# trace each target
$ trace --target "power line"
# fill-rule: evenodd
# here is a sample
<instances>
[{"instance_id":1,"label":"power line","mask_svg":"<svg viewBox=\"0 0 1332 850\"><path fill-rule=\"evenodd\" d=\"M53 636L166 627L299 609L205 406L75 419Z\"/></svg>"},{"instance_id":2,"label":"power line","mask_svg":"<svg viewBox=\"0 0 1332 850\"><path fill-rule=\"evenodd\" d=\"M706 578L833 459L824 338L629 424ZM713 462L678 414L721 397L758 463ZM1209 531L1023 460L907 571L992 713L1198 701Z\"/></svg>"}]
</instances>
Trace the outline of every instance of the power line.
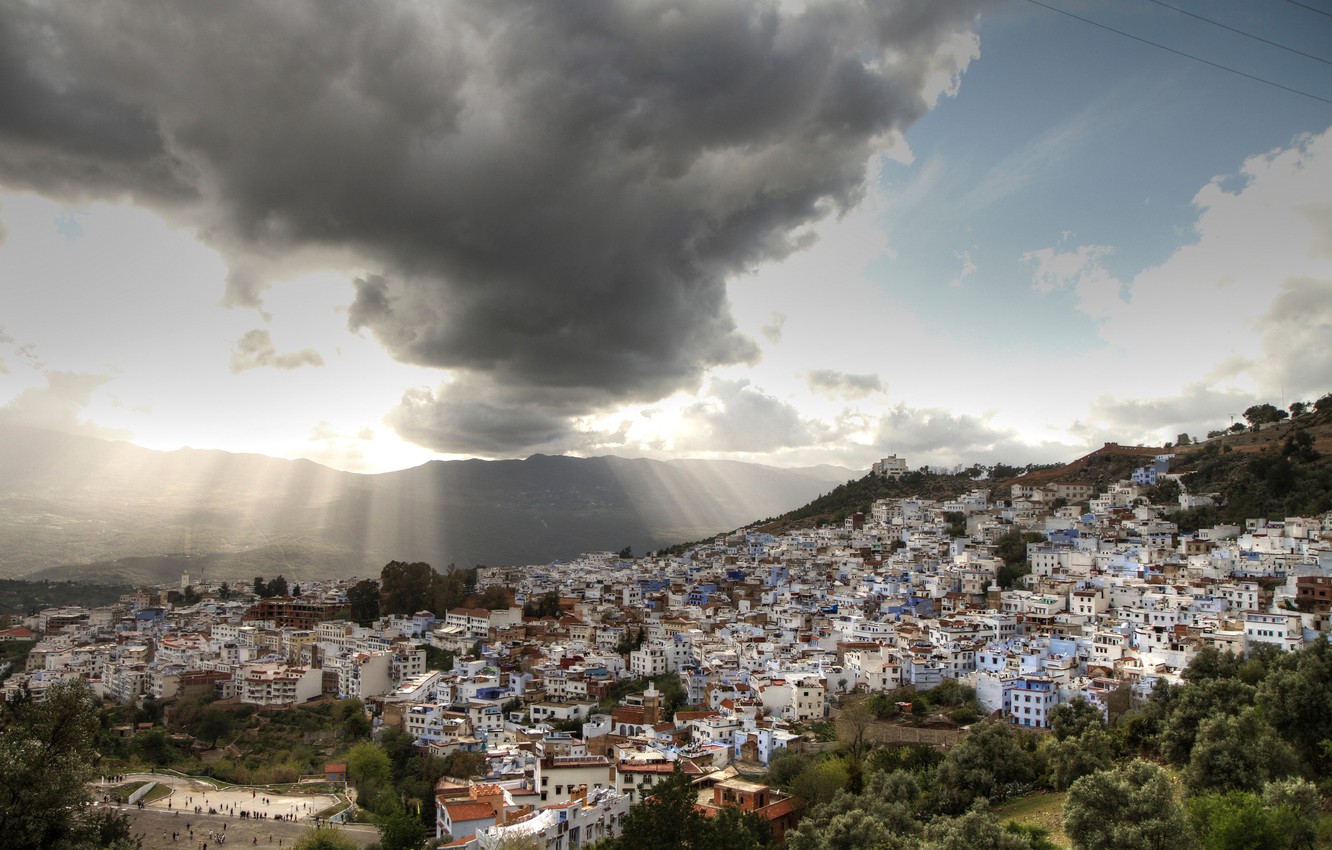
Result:
<instances>
[{"instance_id":1,"label":"power line","mask_svg":"<svg viewBox=\"0 0 1332 850\"><path fill-rule=\"evenodd\" d=\"M1332 13L1323 10L1301 2L1297 0L1286 0L1294 5L1304 8L1319 14L1332 18Z\"/></svg>"},{"instance_id":2,"label":"power line","mask_svg":"<svg viewBox=\"0 0 1332 850\"><path fill-rule=\"evenodd\" d=\"M1187 16L1213 25L1257 41L1324 64L1332 65L1332 61L1264 38L1215 20L1191 12L1160 0L1149 0L1147 1Z\"/></svg>"},{"instance_id":3,"label":"power line","mask_svg":"<svg viewBox=\"0 0 1332 850\"><path fill-rule=\"evenodd\" d=\"M1047 4L1038 0L1026 0L1033 4L1097 27L1134 40L1233 74L1295 94L1304 96L1332 106L1332 100L1259 77L1150 40L1115 28Z\"/></svg>"}]
</instances>

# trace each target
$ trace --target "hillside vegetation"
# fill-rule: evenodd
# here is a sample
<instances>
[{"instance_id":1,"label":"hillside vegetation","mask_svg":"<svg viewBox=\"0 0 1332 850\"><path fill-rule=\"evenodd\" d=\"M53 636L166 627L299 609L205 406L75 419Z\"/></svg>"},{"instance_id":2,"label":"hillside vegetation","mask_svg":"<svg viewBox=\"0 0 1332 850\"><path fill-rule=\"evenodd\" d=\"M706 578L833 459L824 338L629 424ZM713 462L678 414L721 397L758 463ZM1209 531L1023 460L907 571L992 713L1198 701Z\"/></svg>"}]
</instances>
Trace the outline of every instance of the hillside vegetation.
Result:
<instances>
[{"instance_id":1,"label":"hillside vegetation","mask_svg":"<svg viewBox=\"0 0 1332 850\"><path fill-rule=\"evenodd\" d=\"M1219 507L1182 512L1177 516L1184 531L1219 522L1238 523L1251 516L1278 519L1286 516L1316 514L1332 510L1332 394L1312 404L1293 403L1294 415L1273 419L1282 412L1272 405L1256 405L1248 411L1257 422L1214 432L1203 442L1182 434L1179 445L1131 446L1111 442L1069 463L1016 467L1001 463L943 471L922 468L895 479L870 474L841 484L801 507L758 523L759 530L777 534L788 530L837 523L858 512L868 512L876 499L917 497L936 500L954 499L973 489L987 490L993 500L1006 499L1012 484L1045 485L1055 482L1089 483L1099 493L1115 482L1130 478L1132 472L1160 454L1174 454L1170 472L1185 474L1184 487L1193 493L1217 493ZM1152 495L1169 499L1177 493L1168 487Z\"/></svg>"}]
</instances>

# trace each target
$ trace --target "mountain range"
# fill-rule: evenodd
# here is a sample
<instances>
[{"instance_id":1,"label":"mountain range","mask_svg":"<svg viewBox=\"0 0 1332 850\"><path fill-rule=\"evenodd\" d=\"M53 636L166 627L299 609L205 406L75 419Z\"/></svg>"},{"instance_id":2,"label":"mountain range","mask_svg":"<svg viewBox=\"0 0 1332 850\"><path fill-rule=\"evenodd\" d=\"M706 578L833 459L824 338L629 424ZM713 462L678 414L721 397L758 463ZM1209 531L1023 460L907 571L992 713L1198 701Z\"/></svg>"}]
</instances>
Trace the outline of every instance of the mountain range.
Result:
<instances>
[{"instance_id":1,"label":"mountain range","mask_svg":"<svg viewBox=\"0 0 1332 850\"><path fill-rule=\"evenodd\" d=\"M0 578L69 579L129 583L175 581L183 570L198 578L250 581L257 574L291 579L374 574L389 560L424 561L433 565L535 564L592 551L631 549L639 554L677 543L705 538L799 506L860 472L833 466L788 469L731 461L542 456L510 461L433 461L414 468L379 474L344 473L309 461L191 449L163 452L94 438L8 426L0 427Z\"/></svg>"}]
</instances>

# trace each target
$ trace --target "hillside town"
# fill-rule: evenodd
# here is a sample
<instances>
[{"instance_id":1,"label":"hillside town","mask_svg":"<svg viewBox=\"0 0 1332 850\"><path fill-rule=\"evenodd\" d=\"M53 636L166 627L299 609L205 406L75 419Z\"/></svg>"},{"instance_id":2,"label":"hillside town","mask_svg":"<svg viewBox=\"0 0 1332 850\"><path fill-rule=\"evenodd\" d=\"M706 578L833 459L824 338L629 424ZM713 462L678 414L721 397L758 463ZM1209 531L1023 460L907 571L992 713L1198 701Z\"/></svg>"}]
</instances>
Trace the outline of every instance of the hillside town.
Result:
<instances>
[{"instance_id":1,"label":"hillside town","mask_svg":"<svg viewBox=\"0 0 1332 850\"><path fill-rule=\"evenodd\" d=\"M661 782L682 772L693 778L701 806L737 806L766 818L777 840L799 821L805 801L757 781L780 750L809 748L816 728L861 694L926 692L950 680L972 687L984 712L1035 734L1048 728L1051 709L1081 697L1109 718L1148 697L1159 682L1174 683L1205 646L1246 657L1262 646L1289 652L1328 634L1332 603L1332 515L1263 519L1181 533L1169 514L1207 504L1212 497L1178 489L1177 504L1152 503L1172 476L1170 454L1148 456L1131 477L1106 487L1072 481L973 490L953 500L882 499L838 525L773 534L746 528L672 555L589 553L568 562L477 569L475 591L499 588L508 605L382 616L363 626L349 618L348 595L357 580L302 581L298 594L261 598L182 577L180 588L141 589L113 607L43 609L0 634L0 640L36 640L25 664L3 683L6 700L26 691L38 700L54 683L82 679L103 699L124 703L205 699L275 711L327 698L361 700L373 729L404 732L426 753L477 753L478 775L441 781L436 790L436 835L458 846L490 848L517 834L561 850L617 834L622 818ZM1005 573L1004 544L1026 548L1024 574ZM875 465L873 475L903 476L906 462L893 456ZM427 663L442 651L453 660L448 670Z\"/></svg>"}]
</instances>

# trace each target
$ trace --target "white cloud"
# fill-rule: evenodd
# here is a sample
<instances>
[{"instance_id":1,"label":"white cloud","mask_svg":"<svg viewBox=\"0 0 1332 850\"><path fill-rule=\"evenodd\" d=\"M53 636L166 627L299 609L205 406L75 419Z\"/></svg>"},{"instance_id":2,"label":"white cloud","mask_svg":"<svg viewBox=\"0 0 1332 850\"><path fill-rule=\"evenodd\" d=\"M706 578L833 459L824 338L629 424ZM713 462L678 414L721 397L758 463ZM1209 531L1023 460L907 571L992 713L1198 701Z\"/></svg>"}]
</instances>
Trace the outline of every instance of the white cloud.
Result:
<instances>
[{"instance_id":1,"label":"white cloud","mask_svg":"<svg viewBox=\"0 0 1332 850\"><path fill-rule=\"evenodd\" d=\"M960 288L968 278L970 278L977 270L977 265L973 262L970 250L959 253L958 258L962 264L961 269L956 277L951 280L948 285L953 288Z\"/></svg>"},{"instance_id":2,"label":"white cloud","mask_svg":"<svg viewBox=\"0 0 1332 850\"><path fill-rule=\"evenodd\" d=\"M805 446L818 441L819 424L804 419L796 408L744 380L712 379L705 397L686 408L676 431L674 446L676 450L749 453L773 452L795 446Z\"/></svg>"},{"instance_id":3,"label":"white cloud","mask_svg":"<svg viewBox=\"0 0 1332 850\"><path fill-rule=\"evenodd\" d=\"M320 367L324 365L324 359L315 349L308 348L295 352L279 353L272 341L270 333L265 329L252 329L234 343L230 364L231 372L236 373L247 370L266 367L287 370L297 369L306 366Z\"/></svg>"},{"instance_id":4,"label":"white cloud","mask_svg":"<svg viewBox=\"0 0 1332 850\"><path fill-rule=\"evenodd\" d=\"M1082 375L1095 374L1114 399L1189 397L1188 385L1202 380L1216 391L1277 400L1282 392L1315 395L1328 380L1327 295L1332 277L1332 219L1325 199L1332 190L1332 129L1322 134L1301 136L1287 147L1247 159L1236 174L1217 176L1196 194L1196 240L1178 249L1164 262L1121 281L1104 265L1114 248L1094 244L1030 251L1021 258L1033 268L1033 288L1040 293L1072 292L1079 311L1095 320L1106 349L1086 355L1078 366Z\"/></svg>"}]
</instances>

